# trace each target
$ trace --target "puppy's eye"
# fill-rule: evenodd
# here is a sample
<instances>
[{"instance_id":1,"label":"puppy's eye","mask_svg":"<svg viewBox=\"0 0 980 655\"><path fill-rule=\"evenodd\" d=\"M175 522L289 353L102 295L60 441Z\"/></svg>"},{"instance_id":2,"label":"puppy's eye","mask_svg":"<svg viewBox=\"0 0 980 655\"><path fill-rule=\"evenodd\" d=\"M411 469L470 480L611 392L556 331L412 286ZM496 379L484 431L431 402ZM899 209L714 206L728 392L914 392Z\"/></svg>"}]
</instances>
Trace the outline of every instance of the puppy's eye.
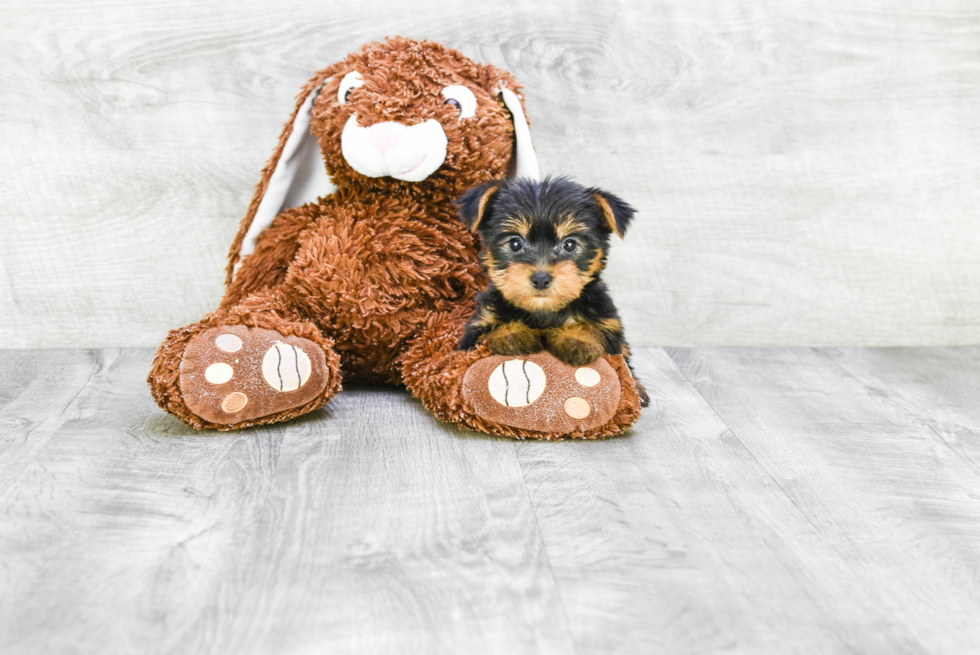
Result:
<instances>
[{"instance_id":1,"label":"puppy's eye","mask_svg":"<svg viewBox=\"0 0 980 655\"><path fill-rule=\"evenodd\" d=\"M356 88L363 86L364 82L360 73L353 71L344 76L338 89L338 102L345 105L349 100L351 92Z\"/></svg>"},{"instance_id":2,"label":"puppy's eye","mask_svg":"<svg viewBox=\"0 0 980 655\"><path fill-rule=\"evenodd\" d=\"M508 245L511 251L515 253L521 251L524 247L523 241L519 238L515 237L508 240Z\"/></svg>"},{"instance_id":3,"label":"puppy's eye","mask_svg":"<svg viewBox=\"0 0 980 655\"><path fill-rule=\"evenodd\" d=\"M460 113L460 119L471 117L475 115L477 103L476 97L470 89L461 85L451 85L446 87L441 91L445 99L445 104L449 104L457 108Z\"/></svg>"},{"instance_id":4,"label":"puppy's eye","mask_svg":"<svg viewBox=\"0 0 980 655\"><path fill-rule=\"evenodd\" d=\"M577 242L573 239L566 239L562 245L562 250L567 253L574 252L578 246Z\"/></svg>"}]
</instances>

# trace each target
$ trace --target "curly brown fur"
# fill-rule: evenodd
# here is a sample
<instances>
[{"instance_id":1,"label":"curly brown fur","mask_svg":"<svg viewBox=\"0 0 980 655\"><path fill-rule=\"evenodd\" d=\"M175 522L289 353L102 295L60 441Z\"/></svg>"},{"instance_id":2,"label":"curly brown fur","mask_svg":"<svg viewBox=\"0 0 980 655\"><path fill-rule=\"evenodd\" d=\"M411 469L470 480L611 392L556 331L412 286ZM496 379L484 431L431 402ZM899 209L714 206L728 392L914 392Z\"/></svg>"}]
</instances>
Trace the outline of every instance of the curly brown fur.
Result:
<instances>
[{"instance_id":1,"label":"curly brown fur","mask_svg":"<svg viewBox=\"0 0 980 655\"><path fill-rule=\"evenodd\" d=\"M500 86L519 91L518 82L506 71L474 62L441 44L398 37L369 45L317 73L304 88L264 173L229 254L227 293L218 311L187 327L173 331L158 351L149 379L155 400L165 409L194 427L228 430L247 425L212 425L190 412L180 394L179 372L185 346L193 337L214 326L237 325L266 328L311 340L325 351L332 384L312 403L252 421L248 425L286 420L320 406L340 390L340 380L405 384L437 417L478 430L520 438L552 438L560 436L492 424L468 412L459 390L466 367L488 351L460 352L453 350L468 317L472 315L477 289L486 287L487 277L477 257L477 236L456 219L453 199L481 181L505 176L514 151L513 119L497 94ZM345 160L341 147L341 132L354 111L361 126L388 120L410 125L434 119L444 128L448 143L445 164L422 182L406 182L389 177L369 178L355 171ZM319 140L324 162L337 191L314 202L282 212L259 237L253 253L241 259L242 246L305 98L322 86L311 112L311 131ZM624 381L621 407L610 422L584 438L615 435L637 419L631 400L637 393L613 358L611 362ZM450 84L467 86L477 98L476 115L462 120L456 108L445 102L439 90ZM352 70L361 73L364 82L343 105L336 98L341 79Z\"/></svg>"},{"instance_id":2,"label":"curly brown fur","mask_svg":"<svg viewBox=\"0 0 980 655\"><path fill-rule=\"evenodd\" d=\"M522 87L509 72L491 65L474 63L457 51L435 42L393 37L381 42L370 43L343 60L319 71L303 88L297 98L294 110L265 169L229 255L226 280L229 284L242 273L233 274L245 236L262 200L301 106L307 96L322 85L322 89L313 108L311 130L318 139L326 166L339 192L335 195L345 202L366 197L389 198L395 207L404 196L429 206L446 205L465 190L491 177L503 177L512 154L513 128L509 112L497 96L497 90L503 86L516 92ZM448 150L445 163L422 183L411 183L389 177L369 178L359 174L348 164L341 150L341 135L348 119L354 112L363 126L388 120L414 125L431 118L439 121L447 136ZM476 116L460 121L456 109L444 102L440 89L452 84L466 85L475 95L478 101ZM352 71L360 71L365 83L352 94L348 104L337 103L337 91L344 75Z\"/></svg>"},{"instance_id":3,"label":"curly brown fur","mask_svg":"<svg viewBox=\"0 0 980 655\"><path fill-rule=\"evenodd\" d=\"M457 347L471 311L461 307L454 315L439 317L438 326L423 340L417 341L402 357L406 387L439 419L470 429L517 439L561 440L566 439L599 439L620 435L639 419L643 402L624 356L603 355L617 373L622 388L620 403L612 419L599 427L590 430L556 434L523 429L488 421L470 411L462 395L459 382L468 368L476 361L493 353L485 342L471 350L459 351Z\"/></svg>"},{"instance_id":4,"label":"curly brown fur","mask_svg":"<svg viewBox=\"0 0 980 655\"><path fill-rule=\"evenodd\" d=\"M224 431L284 421L320 408L341 390L340 358L333 348L333 341L323 336L322 332L309 323L289 320L283 316L291 313L281 305L281 299L269 294L258 294L232 311L221 310L207 315L198 322L171 332L156 353L148 380L154 400L165 410L176 416L189 426L199 429L212 429ZM210 328L231 325L244 325L275 330L285 336L296 336L311 340L323 349L330 374L329 383L320 395L304 405L254 420L226 425L206 421L188 409L182 397L179 381L181 360L184 350L191 339Z\"/></svg>"}]
</instances>

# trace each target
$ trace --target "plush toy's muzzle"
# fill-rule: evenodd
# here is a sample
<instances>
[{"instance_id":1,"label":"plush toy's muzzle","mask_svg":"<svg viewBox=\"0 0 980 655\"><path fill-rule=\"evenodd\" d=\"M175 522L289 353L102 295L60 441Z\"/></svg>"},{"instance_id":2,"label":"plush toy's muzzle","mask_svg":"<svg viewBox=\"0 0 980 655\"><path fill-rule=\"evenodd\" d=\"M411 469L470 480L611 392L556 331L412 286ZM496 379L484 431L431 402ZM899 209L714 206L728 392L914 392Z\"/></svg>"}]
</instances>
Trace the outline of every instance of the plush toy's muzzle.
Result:
<instances>
[{"instance_id":1,"label":"plush toy's muzzle","mask_svg":"<svg viewBox=\"0 0 980 655\"><path fill-rule=\"evenodd\" d=\"M441 167L446 158L448 142L446 134L440 123L433 119L412 125L391 121L376 123L365 128L358 124L358 117L356 113L349 118L342 133L342 151L344 158L353 169L366 177L375 178L387 176L409 182L421 182Z\"/></svg>"}]
</instances>

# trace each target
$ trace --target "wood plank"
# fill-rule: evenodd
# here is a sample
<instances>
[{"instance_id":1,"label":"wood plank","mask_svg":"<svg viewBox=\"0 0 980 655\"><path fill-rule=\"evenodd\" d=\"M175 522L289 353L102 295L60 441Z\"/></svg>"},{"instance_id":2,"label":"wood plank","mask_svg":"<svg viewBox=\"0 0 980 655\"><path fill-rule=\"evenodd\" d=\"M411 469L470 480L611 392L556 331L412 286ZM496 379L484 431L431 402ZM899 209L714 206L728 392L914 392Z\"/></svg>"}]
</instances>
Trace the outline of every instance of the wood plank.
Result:
<instances>
[{"instance_id":1,"label":"wood plank","mask_svg":"<svg viewBox=\"0 0 980 655\"><path fill-rule=\"evenodd\" d=\"M0 506L0 653L81 651L186 653L209 652L450 652L569 653L571 641L511 442L444 430L402 390L345 391L330 411L318 412L285 425L226 434L193 432L159 410L151 401L144 381L151 351L102 352L103 368L80 397L75 411L27 466Z\"/></svg>"},{"instance_id":2,"label":"wood plank","mask_svg":"<svg viewBox=\"0 0 980 655\"><path fill-rule=\"evenodd\" d=\"M823 349L836 363L875 393L886 395L899 404L932 430L976 472L980 475L980 347L959 347L955 348L850 349Z\"/></svg>"},{"instance_id":3,"label":"wood plank","mask_svg":"<svg viewBox=\"0 0 980 655\"><path fill-rule=\"evenodd\" d=\"M980 479L964 446L975 431L976 349L898 352L726 349L670 350L639 348L633 360L655 402L628 436L604 442L514 442L455 431L437 423L400 389L360 388L345 391L330 408L286 425L227 434L193 432L155 407L144 385L151 351L41 352L0 358L0 389L8 373L38 372L0 412L5 430L30 418L28 448L0 501L0 653L88 651L170 653L647 653L962 653L980 647L978 552L980 548Z\"/></svg>"},{"instance_id":4,"label":"wood plank","mask_svg":"<svg viewBox=\"0 0 980 655\"><path fill-rule=\"evenodd\" d=\"M103 365L99 354L92 351L74 351L48 350L44 351L0 351L0 500L5 495L33 458L47 443L64 422L77 414L78 398Z\"/></svg>"},{"instance_id":5,"label":"wood plank","mask_svg":"<svg viewBox=\"0 0 980 655\"><path fill-rule=\"evenodd\" d=\"M811 558L818 570L823 569L823 596L833 602L844 598L852 605L851 627L889 638L885 652L965 653L980 650L980 582L976 554L980 548L980 479L944 441L897 402L849 375L824 353L810 349L671 349L669 353L700 393L816 529L826 547L827 559Z\"/></svg>"},{"instance_id":6,"label":"wood plank","mask_svg":"<svg viewBox=\"0 0 980 655\"><path fill-rule=\"evenodd\" d=\"M184 653L209 652L210 645L223 636L221 619L234 607L257 524L255 518L267 495L284 429L276 428L224 435L196 433L160 411L151 400L145 381L152 351L99 352L100 370L74 405L72 414L26 467L0 505L4 514L0 524L0 652L17 654L47 652L139 652Z\"/></svg>"},{"instance_id":7,"label":"wood plank","mask_svg":"<svg viewBox=\"0 0 980 655\"><path fill-rule=\"evenodd\" d=\"M386 388L346 390L332 405L329 418L292 427L280 455L270 499L260 519L260 536L249 567L251 571L225 651L238 653L299 652L364 653L573 653L568 627L511 441L456 431L438 423L403 391Z\"/></svg>"},{"instance_id":8,"label":"wood plank","mask_svg":"<svg viewBox=\"0 0 980 655\"><path fill-rule=\"evenodd\" d=\"M37 355L35 351L21 350L0 350L0 410L20 395L42 372L39 368L34 365L37 360Z\"/></svg>"},{"instance_id":9,"label":"wood plank","mask_svg":"<svg viewBox=\"0 0 980 655\"><path fill-rule=\"evenodd\" d=\"M519 443L518 452L579 653L768 653L921 652L904 626L873 606L865 606L866 597L852 580L847 556L830 549L826 539L723 420L719 418L661 349L637 348L633 363L654 400L629 436L605 442Z\"/></svg>"}]
</instances>

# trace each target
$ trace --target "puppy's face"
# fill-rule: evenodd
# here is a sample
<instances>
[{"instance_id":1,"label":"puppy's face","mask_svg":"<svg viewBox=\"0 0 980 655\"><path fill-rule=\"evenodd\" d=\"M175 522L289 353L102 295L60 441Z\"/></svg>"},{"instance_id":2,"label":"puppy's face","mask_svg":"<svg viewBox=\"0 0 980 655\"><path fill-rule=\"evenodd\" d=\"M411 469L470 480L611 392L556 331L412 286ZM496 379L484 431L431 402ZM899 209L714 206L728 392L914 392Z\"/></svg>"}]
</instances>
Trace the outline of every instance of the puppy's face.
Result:
<instances>
[{"instance_id":1,"label":"puppy's face","mask_svg":"<svg viewBox=\"0 0 980 655\"><path fill-rule=\"evenodd\" d=\"M559 310L579 296L583 288L605 265L606 240L572 211L566 214L545 216L520 214L504 216L493 232L480 233L485 242L484 261L492 281L510 303L527 311L552 312Z\"/></svg>"},{"instance_id":2,"label":"puppy's face","mask_svg":"<svg viewBox=\"0 0 980 655\"><path fill-rule=\"evenodd\" d=\"M464 221L475 200L477 217L471 226L476 228L483 241L482 257L494 284L511 304L530 312L556 312L580 296L583 288L604 268L610 233L614 231L621 234L632 215L632 208L610 194L594 189L586 189L564 178L557 178L538 183L525 180L487 185L468 192L459 202ZM613 207L620 209L621 227L617 225L615 216L608 217L606 210L613 211Z\"/></svg>"}]
</instances>

